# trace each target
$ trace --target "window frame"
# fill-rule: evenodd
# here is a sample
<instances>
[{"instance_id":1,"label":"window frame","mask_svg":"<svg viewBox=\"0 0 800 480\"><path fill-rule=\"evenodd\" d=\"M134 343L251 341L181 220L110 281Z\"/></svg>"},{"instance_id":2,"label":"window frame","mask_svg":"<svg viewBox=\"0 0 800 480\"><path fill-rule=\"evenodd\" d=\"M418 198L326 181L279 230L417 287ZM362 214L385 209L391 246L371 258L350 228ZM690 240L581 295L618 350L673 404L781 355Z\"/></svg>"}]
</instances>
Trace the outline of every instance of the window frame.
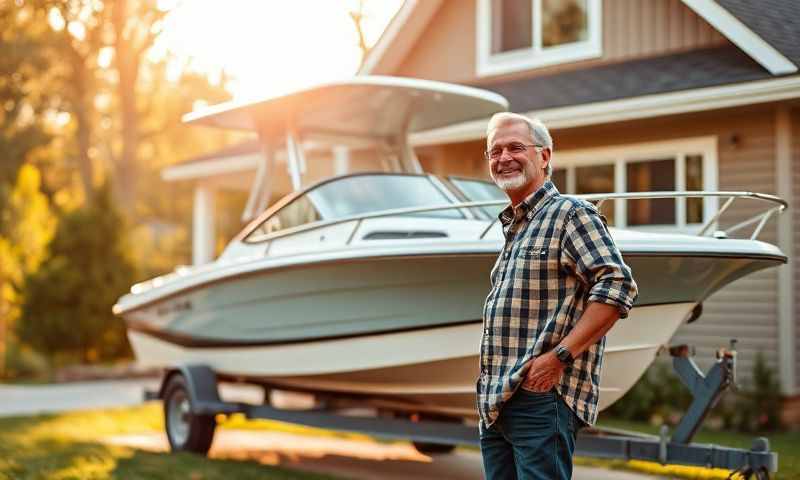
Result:
<instances>
[{"instance_id":1,"label":"window frame","mask_svg":"<svg viewBox=\"0 0 800 480\"><path fill-rule=\"evenodd\" d=\"M633 162L663 160L669 158L675 158L675 191L686 191L685 167L686 157L694 155L702 155L703 191L718 191L718 177L717 136L704 136L657 142L639 143L608 147L587 149L556 151L553 156L554 161L553 166L554 170L565 169L567 187L564 193L571 194L575 193L576 178L575 167L613 164L614 168L614 179L615 193L623 193L627 191L627 164ZM624 199L613 199L615 212L614 227L647 232L676 232L694 234L699 232L704 222L708 221L718 210L718 197L706 197L703 204L703 217L701 223L686 223L686 198L676 199L676 222L672 224L662 224L639 226L628 226L627 221L627 210Z\"/></svg>"},{"instance_id":2,"label":"window frame","mask_svg":"<svg viewBox=\"0 0 800 480\"><path fill-rule=\"evenodd\" d=\"M476 72L479 77L516 72L524 70L601 57L602 53L602 0L587 0L587 41L544 48L541 45L541 10L542 0L529 0L533 3L532 12L532 47L499 53L492 53L492 0L477 0L476 17L476 32L477 46Z\"/></svg>"}]
</instances>

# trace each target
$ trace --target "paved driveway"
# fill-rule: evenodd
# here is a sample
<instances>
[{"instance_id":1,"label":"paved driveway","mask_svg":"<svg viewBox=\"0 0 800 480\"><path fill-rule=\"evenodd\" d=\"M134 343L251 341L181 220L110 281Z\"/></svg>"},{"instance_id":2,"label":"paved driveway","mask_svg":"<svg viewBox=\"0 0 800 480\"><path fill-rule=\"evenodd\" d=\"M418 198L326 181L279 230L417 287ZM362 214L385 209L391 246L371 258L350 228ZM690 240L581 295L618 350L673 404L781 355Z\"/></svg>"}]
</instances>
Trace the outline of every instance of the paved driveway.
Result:
<instances>
[{"instance_id":1,"label":"paved driveway","mask_svg":"<svg viewBox=\"0 0 800 480\"><path fill-rule=\"evenodd\" d=\"M144 388L154 389L158 387L158 380L137 379L129 380L82 382L44 385L12 385L0 384L0 416L25 415L60 412L65 411L132 406L142 403Z\"/></svg>"}]
</instances>

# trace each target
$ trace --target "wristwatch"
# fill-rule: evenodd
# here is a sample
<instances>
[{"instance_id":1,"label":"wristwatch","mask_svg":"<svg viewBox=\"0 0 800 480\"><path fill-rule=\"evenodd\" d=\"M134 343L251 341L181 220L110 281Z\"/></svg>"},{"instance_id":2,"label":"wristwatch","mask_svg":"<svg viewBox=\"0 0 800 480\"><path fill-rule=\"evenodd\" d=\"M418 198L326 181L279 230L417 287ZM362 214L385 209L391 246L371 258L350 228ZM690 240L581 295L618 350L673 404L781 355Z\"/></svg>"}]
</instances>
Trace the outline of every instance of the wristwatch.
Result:
<instances>
[{"instance_id":1,"label":"wristwatch","mask_svg":"<svg viewBox=\"0 0 800 480\"><path fill-rule=\"evenodd\" d=\"M559 345L555 348L554 352L557 358L566 366L570 365L575 361L571 354L569 350L563 345Z\"/></svg>"}]
</instances>

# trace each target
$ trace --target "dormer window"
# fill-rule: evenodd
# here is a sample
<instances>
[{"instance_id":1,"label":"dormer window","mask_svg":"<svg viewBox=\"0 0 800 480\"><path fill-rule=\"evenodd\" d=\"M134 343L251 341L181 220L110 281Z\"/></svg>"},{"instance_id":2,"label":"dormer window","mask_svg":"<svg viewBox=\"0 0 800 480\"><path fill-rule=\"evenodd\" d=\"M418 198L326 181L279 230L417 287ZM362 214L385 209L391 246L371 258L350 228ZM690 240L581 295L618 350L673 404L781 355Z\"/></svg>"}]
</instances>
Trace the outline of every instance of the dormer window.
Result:
<instances>
[{"instance_id":1,"label":"dormer window","mask_svg":"<svg viewBox=\"0 0 800 480\"><path fill-rule=\"evenodd\" d=\"M601 0L478 0L477 29L478 75L485 76L514 72L527 69L597 57L601 56Z\"/></svg>"}]
</instances>

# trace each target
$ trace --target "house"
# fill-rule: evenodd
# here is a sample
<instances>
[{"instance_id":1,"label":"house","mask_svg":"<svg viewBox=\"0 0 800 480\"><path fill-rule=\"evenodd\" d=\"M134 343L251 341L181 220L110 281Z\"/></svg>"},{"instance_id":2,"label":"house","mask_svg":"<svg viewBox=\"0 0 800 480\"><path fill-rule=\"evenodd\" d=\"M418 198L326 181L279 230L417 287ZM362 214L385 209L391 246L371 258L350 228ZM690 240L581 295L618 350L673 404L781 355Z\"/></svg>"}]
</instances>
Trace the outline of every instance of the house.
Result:
<instances>
[{"instance_id":1,"label":"house","mask_svg":"<svg viewBox=\"0 0 800 480\"><path fill-rule=\"evenodd\" d=\"M701 320L683 327L673 341L696 345L699 358L713 358L714 350L737 337L741 373L748 374L759 351L779 375L782 392L796 399L800 382L800 310L795 301L800 272L794 258L800 236L800 215L793 197L800 184L800 11L794 0L647 0L577 0L561 2L542 0L407 0L362 65L361 74L410 76L482 87L502 94L511 102L510 110L538 117L550 127L555 143L553 180L564 193L581 193L662 190L717 190L769 192L789 201L791 210L766 226L760 238L780 246L790 257L789 265L740 279L705 302ZM471 176L486 176L486 166L481 154L485 140L485 120L420 134L414 140L420 161L426 170ZM696 199L685 201L664 200L641 206L608 203L605 213L617 227L691 231L717 208L714 201ZM744 203L731 207L732 220L743 220L755 206Z\"/></svg>"},{"instance_id":2,"label":"house","mask_svg":"<svg viewBox=\"0 0 800 480\"><path fill-rule=\"evenodd\" d=\"M800 73L800 10L794 0L576 0L556 2L545 0L406 0L363 64L359 74L408 76L477 86L500 93L510 100L511 110L540 118L550 127L555 143L553 179L563 193L581 193L662 190L753 191L778 195L790 203L790 211L767 224L759 238L778 245L790 257L788 265L751 275L730 285L705 302L701 320L683 327L673 341L696 345L699 359L708 359L731 338L737 338L741 373L748 374L759 351L776 371L792 411L800 419L800 310L795 301L800 272L794 258L800 236L800 214L793 197L800 179ZM417 134L411 139L424 169L438 173L487 177L483 155L486 119ZM603 206L608 219L617 227L693 232L719 207L714 199L683 200L652 200L636 205L615 201ZM743 202L732 205L728 219L734 223L749 217L758 206ZM188 165L171 167L165 178L183 168L184 178L203 179L203 174ZM251 149L252 167L241 161L239 174L252 176L259 151ZM349 171L346 158L334 170Z\"/></svg>"}]
</instances>

